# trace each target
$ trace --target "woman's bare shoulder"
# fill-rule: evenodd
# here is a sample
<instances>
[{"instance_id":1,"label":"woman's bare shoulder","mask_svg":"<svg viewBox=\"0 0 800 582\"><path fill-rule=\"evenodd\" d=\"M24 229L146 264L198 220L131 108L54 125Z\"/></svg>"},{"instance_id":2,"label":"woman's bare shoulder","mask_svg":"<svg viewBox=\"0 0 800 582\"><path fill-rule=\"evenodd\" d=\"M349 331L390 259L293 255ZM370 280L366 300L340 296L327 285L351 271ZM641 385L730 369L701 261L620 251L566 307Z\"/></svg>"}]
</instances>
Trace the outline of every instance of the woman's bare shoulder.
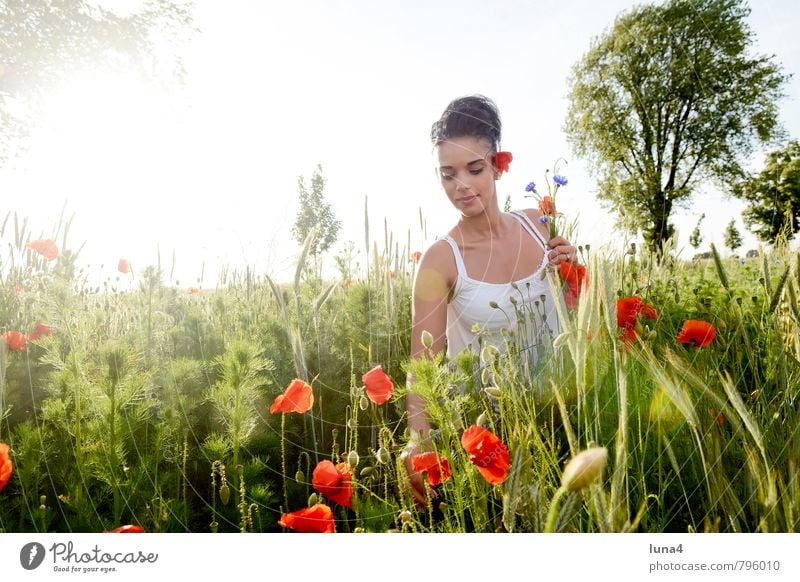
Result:
<instances>
[{"instance_id":1,"label":"woman's bare shoulder","mask_svg":"<svg viewBox=\"0 0 800 582\"><path fill-rule=\"evenodd\" d=\"M457 270L453 253L449 243L443 239L439 239L432 244L423 254L419 265L418 274L435 272L442 276L449 286L453 284L457 275Z\"/></svg>"},{"instance_id":2,"label":"woman's bare shoulder","mask_svg":"<svg viewBox=\"0 0 800 582\"><path fill-rule=\"evenodd\" d=\"M547 241L549 238L549 232L546 224L542 224L540 220L542 216L540 212L536 209L531 208L527 208L516 211L524 213L530 220L533 224L543 236Z\"/></svg>"}]
</instances>

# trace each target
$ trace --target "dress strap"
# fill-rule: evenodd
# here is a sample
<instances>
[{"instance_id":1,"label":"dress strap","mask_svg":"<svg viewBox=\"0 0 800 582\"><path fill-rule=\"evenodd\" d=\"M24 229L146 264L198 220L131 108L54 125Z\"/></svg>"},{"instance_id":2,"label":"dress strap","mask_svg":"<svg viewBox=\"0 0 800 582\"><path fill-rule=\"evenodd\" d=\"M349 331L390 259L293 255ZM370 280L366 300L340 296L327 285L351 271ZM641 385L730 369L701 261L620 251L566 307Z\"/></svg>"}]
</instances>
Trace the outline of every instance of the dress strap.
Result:
<instances>
[{"instance_id":1,"label":"dress strap","mask_svg":"<svg viewBox=\"0 0 800 582\"><path fill-rule=\"evenodd\" d=\"M455 241L450 235L445 235L443 238L450 246L453 252L459 277L459 278L463 278L468 277L465 264L463 258Z\"/></svg>"},{"instance_id":2,"label":"dress strap","mask_svg":"<svg viewBox=\"0 0 800 582\"><path fill-rule=\"evenodd\" d=\"M513 210L509 213L520 222L523 227L540 245L545 252L546 253L548 249L547 242L528 216L522 211Z\"/></svg>"}]
</instances>

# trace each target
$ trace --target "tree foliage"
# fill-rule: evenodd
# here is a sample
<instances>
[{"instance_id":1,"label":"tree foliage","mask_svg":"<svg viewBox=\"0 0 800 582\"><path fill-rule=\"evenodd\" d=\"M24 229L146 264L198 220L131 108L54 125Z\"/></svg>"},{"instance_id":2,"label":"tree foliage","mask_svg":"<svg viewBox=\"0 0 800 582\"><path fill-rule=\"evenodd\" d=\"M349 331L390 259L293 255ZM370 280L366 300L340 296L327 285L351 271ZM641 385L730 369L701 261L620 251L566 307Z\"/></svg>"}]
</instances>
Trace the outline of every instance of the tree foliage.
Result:
<instances>
[{"instance_id":1,"label":"tree foliage","mask_svg":"<svg viewBox=\"0 0 800 582\"><path fill-rule=\"evenodd\" d=\"M734 219L732 219L728 224L724 232L724 243L726 247L730 249L732 253L741 246L743 241Z\"/></svg>"},{"instance_id":2,"label":"tree foliage","mask_svg":"<svg viewBox=\"0 0 800 582\"><path fill-rule=\"evenodd\" d=\"M594 40L590 49L574 67L570 81L570 104L565 128L576 155L588 158L600 179L600 197L610 208L625 207L627 220L643 230L647 243L656 251L675 232L669 217L676 204L687 203L697 181L710 177L727 186L743 175L740 161L752 152L754 143L767 141L779 134L777 104L786 78L771 56L749 56L754 36L745 22L750 10L739 0L671 0L661 5L642 5L618 16L612 28Z\"/></svg>"},{"instance_id":3,"label":"tree foliage","mask_svg":"<svg viewBox=\"0 0 800 582\"><path fill-rule=\"evenodd\" d=\"M795 140L790 142L785 148L773 151L768 154L763 168L759 174L750 176L735 187L734 195L748 202L748 207L742 214L748 228L764 241L774 243L782 233L790 238L800 229L800 142Z\"/></svg>"},{"instance_id":4,"label":"tree foliage","mask_svg":"<svg viewBox=\"0 0 800 582\"><path fill-rule=\"evenodd\" d=\"M703 239L701 231L700 226L705 217L704 212L699 218L690 236L689 241L691 246L696 249L699 247Z\"/></svg>"},{"instance_id":5,"label":"tree foliage","mask_svg":"<svg viewBox=\"0 0 800 582\"><path fill-rule=\"evenodd\" d=\"M337 240L341 226L341 221L336 217L330 204L325 199L325 187L326 181L323 175L321 164L317 166L312 174L309 189L303 176L298 177L299 208L292 231L293 235L299 244L303 244L306 238L313 228L319 228L315 239L312 243L309 252L312 256L316 256L328 250Z\"/></svg>"},{"instance_id":6,"label":"tree foliage","mask_svg":"<svg viewBox=\"0 0 800 582\"><path fill-rule=\"evenodd\" d=\"M182 75L182 63L176 55L167 60L156 59L157 46L178 40L191 29L191 14L189 5L169 0L146 0L137 11L124 14L112 11L114 2L75 0L3 0L0 4L0 125L0 163L13 152L16 140L26 136L38 115L43 98L52 93L61 83L83 72L108 68L138 73L147 78Z\"/></svg>"}]
</instances>

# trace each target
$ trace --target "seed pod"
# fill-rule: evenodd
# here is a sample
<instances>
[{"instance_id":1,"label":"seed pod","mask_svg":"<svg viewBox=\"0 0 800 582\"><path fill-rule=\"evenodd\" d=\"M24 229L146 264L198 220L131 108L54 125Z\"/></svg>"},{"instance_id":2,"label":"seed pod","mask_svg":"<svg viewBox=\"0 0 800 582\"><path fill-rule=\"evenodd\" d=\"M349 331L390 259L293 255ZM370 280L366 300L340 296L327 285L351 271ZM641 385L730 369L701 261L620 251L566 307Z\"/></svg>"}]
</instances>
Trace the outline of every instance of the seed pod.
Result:
<instances>
[{"instance_id":1,"label":"seed pod","mask_svg":"<svg viewBox=\"0 0 800 582\"><path fill-rule=\"evenodd\" d=\"M497 398L501 395L501 391L498 387L494 386L487 386L484 390L489 397Z\"/></svg>"},{"instance_id":2,"label":"seed pod","mask_svg":"<svg viewBox=\"0 0 800 582\"><path fill-rule=\"evenodd\" d=\"M362 394L359 400L359 408L363 411L367 410L369 406L369 400L367 396L363 394Z\"/></svg>"},{"instance_id":3,"label":"seed pod","mask_svg":"<svg viewBox=\"0 0 800 582\"><path fill-rule=\"evenodd\" d=\"M219 492L220 500L222 501L223 505L227 505L230 497L230 489L226 482L220 487Z\"/></svg>"},{"instance_id":4,"label":"seed pod","mask_svg":"<svg viewBox=\"0 0 800 582\"><path fill-rule=\"evenodd\" d=\"M376 458L379 463L384 464L388 464L391 460L391 455L389 451L384 447L380 447L376 453Z\"/></svg>"},{"instance_id":5,"label":"seed pod","mask_svg":"<svg viewBox=\"0 0 800 582\"><path fill-rule=\"evenodd\" d=\"M359 463L360 460L357 452L353 450L349 452L346 458L346 462L351 468L355 468Z\"/></svg>"}]
</instances>

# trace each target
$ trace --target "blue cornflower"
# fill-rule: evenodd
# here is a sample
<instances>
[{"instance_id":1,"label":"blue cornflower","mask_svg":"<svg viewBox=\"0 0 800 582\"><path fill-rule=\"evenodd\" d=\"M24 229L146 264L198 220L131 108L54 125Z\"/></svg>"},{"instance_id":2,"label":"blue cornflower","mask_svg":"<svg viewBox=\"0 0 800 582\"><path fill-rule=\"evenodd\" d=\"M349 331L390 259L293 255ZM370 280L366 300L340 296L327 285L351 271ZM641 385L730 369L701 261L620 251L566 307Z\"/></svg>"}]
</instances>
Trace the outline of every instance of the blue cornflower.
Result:
<instances>
[{"instance_id":1,"label":"blue cornflower","mask_svg":"<svg viewBox=\"0 0 800 582\"><path fill-rule=\"evenodd\" d=\"M566 186L568 182L567 178L564 176L559 175L555 175L553 178L554 183L555 183L560 186Z\"/></svg>"},{"instance_id":2,"label":"blue cornflower","mask_svg":"<svg viewBox=\"0 0 800 582\"><path fill-rule=\"evenodd\" d=\"M526 193L527 192L535 192L536 190L536 184L533 182L529 182L525 188Z\"/></svg>"},{"instance_id":3,"label":"blue cornflower","mask_svg":"<svg viewBox=\"0 0 800 582\"><path fill-rule=\"evenodd\" d=\"M540 216L538 219L539 223L545 225L543 224L547 224L548 220L547 217L543 216Z\"/></svg>"}]
</instances>

